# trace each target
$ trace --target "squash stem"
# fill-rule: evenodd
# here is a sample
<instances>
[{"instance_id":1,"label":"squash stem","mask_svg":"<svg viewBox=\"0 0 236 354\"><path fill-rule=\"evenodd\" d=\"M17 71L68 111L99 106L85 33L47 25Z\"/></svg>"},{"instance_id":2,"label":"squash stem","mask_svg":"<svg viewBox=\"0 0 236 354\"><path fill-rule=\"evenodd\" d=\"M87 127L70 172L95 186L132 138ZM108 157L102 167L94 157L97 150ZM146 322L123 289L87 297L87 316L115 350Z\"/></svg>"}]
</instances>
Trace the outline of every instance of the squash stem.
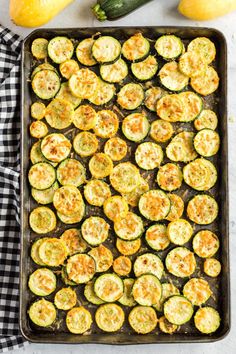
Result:
<instances>
[{"instance_id":1,"label":"squash stem","mask_svg":"<svg viewBox=\"0 0 236 354\"><path fill-rule=\"evenodd\" d=\"M101 4L97 4L95 5L91 8L94 14L99 21L103 21L107 20L107 17L105 11L103 10L102 9L100 5Z\"/></svg>"}]
</instances>

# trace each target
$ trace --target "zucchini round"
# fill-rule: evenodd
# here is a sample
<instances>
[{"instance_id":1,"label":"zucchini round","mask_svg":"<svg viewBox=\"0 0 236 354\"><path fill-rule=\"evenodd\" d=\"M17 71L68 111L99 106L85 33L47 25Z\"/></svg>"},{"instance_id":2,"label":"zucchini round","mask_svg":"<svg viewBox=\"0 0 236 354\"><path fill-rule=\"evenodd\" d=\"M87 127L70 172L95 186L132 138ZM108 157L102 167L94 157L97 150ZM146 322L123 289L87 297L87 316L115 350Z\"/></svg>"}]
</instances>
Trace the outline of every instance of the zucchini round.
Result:
<instances>
[{"instance_id":1,"label":"zucchini round","mask_svg":"<svg viewBox=\"0 0 236 354\"><path fill-rule=\"evenodd\" d=\"M138 61L143 59L148 56L150 48L150 44L148 40L140 33L136 33L124 42L122 48L122 55L128 60L133 62L134 61Z\"/></svg>"},{"instance_id":2,"label":"zucchini round","mask_svg":"<svg viewBox=\"0 0 236 354\"><path fill-rule=\"evenodd\" d=\"M32 187L39 190L43 190L47 189L53 185L56 180L56 173L54 167L50 164L46 162L41 162L34 164L30 169L28 175L29 182Z\"/></svg>"},{"instance_id":3,"label":"zucchini round","mask_svg":"<svg viewBox=\"0 0 236 354\"><path fill-rule=\"evenodd\" d=\"M31 75L31 80L32 80L35 74L42 70L51 70L58 74L57 69L52 65L46 62L43 63L35 67Z\"/></svg>"},{"instance_id":4,"label":"zucchini round","mask_svg":"<svg viewBox=\"0 0 236 354\"><path fill-rule=\"evenodd\" d=\"M129 256L134 254L138 252L141 246L141 238L136 239L132 241L125 241L119 238L117 238L116 243L116 247L120 253L126 256Z\"/></svg>"},{"instance_id":5,"label":"zucchini round","mask_svg":"<svg viewBox=\"0 0 236 354\"><path fill-rule=\"evenodd\" d=\"M197 133L194 138L194 147L198 154L205 157L210 157L214 155L218 152L220 145L220 138L218 133L213 130L209 129L203 129Z\"/></svg>"},{"instance_id":6,"label":"zucchini round","mask_svg":"<svg viewBox=\"0 0 236 354\"><path fill-rule=\"evenodd\" d=\"M109 225L103 218L96 216L91 216L84 221L81 227L81 229L82 235L84 239L89 245L94 246L98 245L102 243L107 239L110 226Z\"/></svg>"},{"instance_id":7,"label":"zucchini round","mask_svg":"<svg viewBox=\"0 0 236 354\"><path fill-rule=\"evenodd\" d=\"M151 274L155 276L159 279L161 279L164 269L164 268L163 264L161 260L157 255L150 253L146 253L137 257L134 263L133 268L135 276L138 277L144 274Z\"/></svg>"},{"instance_id":8,"label":"zucchini round","mask_svg":"<svg viewBox=\"0 0 236 354\"><path fill-rule=\"evenodd\" d=\"M71 148L71 144L69 140L62 134L52 133L43 138L42 142L41 143L41 149L42 153L47 160L54 162L60 162L66 158L67 158L70 153Z\"/></svg>"},{"instance_id":9,"label":"zucchini round","mask_svg":"<svg viewBox=\"0 0 236 354\"><path fill-rule=\"evenodd\" d=\"M69 81L69 87L73 95L81 99L88 99L94 95L97 91L99 86L99 81L97 76L94 72L87 68L82 68L70 77Z\"/></svg>"},{"instance_id":10,"label":"zucchini round","mask_svg":"<svg viewBox=\"0 0 236 354\"><path fill-rule=\"evenodd\" d=\"M74 114L74 112L73 105L69 102L65 100L58 98L54 98L49 104L46 109L45 118L48 124L53 128L60 130L64 129L70 126L72 122Z\"/></svg>"},{"instance_id":11,"label":"zucchini round","mask_svg":"<svg viewBox=\"0 0 236 354\"><path fill-rule=\"evenodd\" d=\"M68 80L71 76L79 70L79 66L77 62L76 61L72 59L68 59L68 60L62 62L59 67L60 72L62 76Z\"/></svg>"},{"instance_id":12,"label":"zucchini round","mask_svg":"<svg viewBox=\"0 0 236 354\"><path fill-rule=\"evenodd\" d=\"M142 234L144 230L144 228L142 220L139 216L131 212L128 212L124 215L120 214L120 217L115 219L114 224L114 230L118 237L126 241L131 241L141 237Z\"/></svg>"},{"instance_id":13,"label":"zucchini round","mask_svg":"<svg viewBox=\"0 0 236 354\"><path fill-rule=\"evenodd\" d=\"M204 271L205 274L211 277L216 277L220 274L221 270L221 264L217 259L213 258L209 258L205 260L204 263L203 267Z\"/></svg>"},{"instance_id":14,"label":"zucchini round","mask_svg":"<svg viewBox=\"0 0 236 354\"><path fill-rule=\"evenodd\" d=\"M139 203L139 210L142 215L147 219L154 221L158 221L163 219L166 217L170 210L171 205L168 197L163 191L159 190L150 190L142 195L140 198Z\"/></svg>"},{"instance_id":15,"label":"zucchini round","mask_svg":"<svg viewBox=\"0 0 236 354\"><path fill-rule=\"evenodd\" d=\"M65 185L56 190L54 194L53 200L53 204L56 210L60 213L67 216L71 216L76 213L81 211L81 207L82 208L84 203L80 192L75 186L71 185Z\"/></svg>"},{"instance_id":16,"label":"zucchini round","mask_svg":"<svg viewBox=\"0 0 236 354\"><path fill-rule=\"evenodd\" d=\"M59 309L62 310L66 311L69 310L75 306L77 301L77 296L75 291L70 288L62 288L55 294L54 301L55 306Z\"/></svg>"},{"instance_id":17,"label":"zucchini round","mask_svg":"<svg viewBox=\"0 0 236 354\"><path fill-rule=\"evenodd\" d=\"M163 160L164 156L161 146L155 143L151 142L146 142L139 145L138 146L135 152L135 160L139 167L146 170L152 170L160 166Z\"/></svg>"},{"instance_id":18,"label":"zucchini round","mask_svg":"<svg viewBox=\"0 0 236 354\"><path fill-rule=\"evenodd\" d=\"M134 299L139 305L146 306L151 306L155 305L160 301L162 294L162 286L158 278L155 276L151 274L144 274L140 276L135 280L132 290L132 294L134 298Z\"/></svg>"},{"instance_id":19,"label":"zucchini round","mask_svg":"<svg viewBox=\"0 0 236 354\"><path fill-rule=\"evenodd\" d=\"M72 224L79 223L82 219L84 217L85 211L85 206L83 202L80 207L80 211L75 213L72 215L65 215L59 212L57 212L57 215L60 220L65 224Z\"/></svg>"},{"instance_id":20,"label":"zucchini round","mask_svg":"<svg viewBox=\"0 0 236 354\"><path fill-rule=\"evenodd\" d=\"M163 65L158 74L161 84L166 88L171 91L181 91L187 86L189 82L189 78L179 70L178 62L172 61L169 63L167 63Z\"/></svg>"},{"instance_id":21,"label":"zucchini round","mask_svg":"<svg viewBox=\"0 0 236 354\"><path fill-rule=\"evenodd\" d=\"M66 271L69 279L76 283L77 284L81 284L86 283L92 279L95 273L96 269L96 265L94 259L90 255L86 254L78 254L71 256L67 261L66 267Z\"/></svg>"},{"instance_id":22,"label":"zucchini round","mask_svg":"<svg viewBox=\"0 0 236 354\"><path fill-rule=\"evenodd\" d=\"M203 194L199 194L192 198L189 202L187 206L187 214L190 220L196 223L196 224L203 225L211 224L217 217L219 208L217 203L214 198L209 195Z\"/></svg>"},{"instance_id":23,"label":"zucchini round","mask_svg":"<svg viewBox=\"0 0 236 354\"><path fill-rule=\"evenodd\" d=\"M102 138L105 139L113 137L117 133L119 126L119 120L117 116L113 111L109 110L102 110L98 112L97 113L95 127L94 125L93 130L96 135L97 136Z\"/></svg>"},{"instance_id":24,"label":"zucchini round","mask_svg":"<svg viewBox=\"0 0 236 354\"><path fill-rule=\"evenodd\" d=\"M47 52L48 44L48 40L44 38L36 38L32 43L31 48L31 52L34 57L39 60L46 59L48 55L48 50Z\"/></svg>"},{"instance_id":25,"label":"zucchini round","mask_svg":"<svg viewBox=\"0 0 236 354\"><path fill-rule=\"evenodd\" d=\"M109 186L103 181L94 179L92 180L91 180L85 185L84 190L84 196L88 203L94 206L102 206L107 198L111 197L111 192Z\"/></svg>"},{"instance_id":26,"label":"zucchini round","mask_svg":"<svg viewBox=\"0 0 236 354\"><path fill-rule=\"evenodd\" d=\"M44 118L46 110L45 104L41 102L37 101L35 102L31 105L31 117L35 119L40 120Z\"/></svg>"},{"instance_id":27,"label":"zucchini round","mask_svg":"<svg viewBox=\"0 0 236 354\"><path fill-rule=\"evenodd\" d=\"M218 251L219 247L219 240L216 234L209 230L201 230L194 236L193 241L193 247L194 251L199 257L204 258L208 258L214 256L217 251Z\"/></svg>"},{"instance_id":28,"label":"zucchini round","mask_svg":"<svg viewBox=\"0 0 236 354\"><path fill-rule=\"evenodd\" d=\"M120 277L115 274L111 274L107 273L99 276L96 280L94 284L94 290L96 295L101 299L106 302L114 302L118 300L123 295L124 289L123 282Z\"/></svg>"},{"instance_id":29,"label":"zucchini round","mask_svg":"<svg viewBox=\"0 0 236 354\"><path fill-rule=\"evenodd\" d=\"M31 250L31 257L34 262L35 263L40 266L45 266L44 262L40 259L39 254L39 248L44 240L46 239L44 238L39 238L41 239L37 239L32 245Z\"/></svg>"},{"instance_id":30,"label":"zucchini round","mask_svg":"<svg viewBox=\"0 0 236 354\"><path fill-rule=\"evenodd\" d=\"M113 262L113 268L114 272L120 276L128 276L131 271L132 267L132 263L131 261L128 257L124 256L118 256Z\"/></svg>"},{"instance_id":31,"label":"zucchini round","mask_svg":"<svg viewBox=\"0 0 236 354\"><path fill-rule=\"evenodd\" d=\"M96 119L97 115L96 111L89 105L81 105L75 110L73 119L73 123L77 129L88 131L87 130L93 129L96 123Z\"/></svg>"},{"instance_id":32,"label":"zucchini round","mask_svg":"<svg viewBox=\"0 0 236 354\"><path fill-rule=\"evenodd\" d=\"M166 142L171 139L172 136L174 132L172 124L170 122L162 120L163 119L158 119L154 121L153 121L151 125L150 134L151 137L154 141L162 143Z\"/></svg>"},{"instance_id":33,"label":"zucchini round","mask_svg":"<svg viewBox=\"0 0 236 354\"><path fill-rule=\"evenodd\" d=\"M60 88L60 79L58 75L55 71L46 69L45 69L38 71L33 77L31 82L32 88L34 92L38 97L42 99L47 100L51 99L56 95Z\"/></svg>"},{"instance_id":34,"label":"zucchini round","mask_svg":"<svg viewBox=\"0 0 236 354\"><path fill-rule=\"evenodd\" d=\"M133 75L137 80L144 81L150 80L154 77L157 72L158 68L158 63L155 57L151 55L150 54L147 58L140 62L132 63L131 66L131 70Z\"/></svg>"},{"instance_id":35,"label":"zucchini round","mask_svg":"<svg viewBox=\"0 0 236 354\"><path fill-rule=\"evenodd\" d=\"M218 119L216 114L214 111L207 109L206 110L202 110L202 111L198 117L194 120L194 127L198 130L206 129L210 129L215 130L217 127L218 123Z\"/></svg>"},{"instance_id":36,"label":"zucchini round","mask_svg":"<svg viewBox=\"0 0 236 354\"><path fill-rule=\"evenodd\" d=\"M201 333L208 334L213 333L219 328L221 319L219 314L218 311L213 308L208 306L209 307L204 307L197 310L194 317L194 322L195 326Z\"/></svg>"},{"instance_id":37,"label":"zucchini round","mask_svg":"<svg viewBox=\"0 0 236 354\"><path fill-rule=\"evenodd\" d=\"M191 305L200 306L203 304L209 299L212 294L212 292L208 283L206 280L199 278L192 278L184 285L183 290L183 295L193 304Z\"/></svg>"},{"instance_id":38,"label":"zucchini round","mask_svg":"<svg viewBox=\"0 0 236 354\"><path fill-rule=\"evenodd\" d=\"M136 302L133 297L132 292L133 285L135 280L130 278L127 278L123 280L124 288L124 292L122 296L118 301L120 303L124 306L132 307L136 305Z\"/></svg>"},{"instance_id":39,"label":"zucchini round","mask_svg":"<svg viewBox=\"0 0 236 354\"><path fill-rule=\"evenodd\" d=\"M79 43L76 49L76 56L79 62L84 65L87 66L93 66L97 64L96 60L93 58L92 53L92 48L95 41L93 38L86 38Z\"/></svg>"},{"instance_id":40,"label":"zucchini round","mask_svg":"<svg viewBox=\"0 0 236 354\"><path fill-rule=\"evenodd\" d=\"M33 197L37 203L45 205L53 202L53 197L55 192L59 187L59 185L57 181L56 181L52 186L47 189L43 190L39 190L34 188L31 189L32 198Z\"/></svg>"},{"instance_id":41,"label":"zucchini round","mask_svg":"<svg viewBox=\"0 0 236 354\"><path fill-rule=\"evenodd\" d=\"M29 278L28 284L29 288L33 294L40 296L47 296L51 294L56 288L56 277L54 273L50 270L46 268L39 268L32 273Z\"/></svg>"},{"instance_id":42,"label":"zucchini round","mask_svg":"<svg viewBox=\"0 0 236 354\"><path fill-rule=\"evenodd\" d=\"M149 185L147 181L144 178L140 177L140 182L138 186L132 191L127 193L123 193L122 196L124 197L128 204L134 207L138 206L139 200L142 195L149 190Z\"/></svg>"},{"instance_id":43,"label":"zucchini round","mask_svg":"<svg viewBox=\"0 0 236 354\"><path fill-rule=\"evenodd\" d=\"M78 229L74 228L70 228L72 229L68 229L65 231L63 233L60 237L60 239L65 245L66 246L68 255L70 256L77 253L81 253L85 252L87 248L87 244L85 242L82 238L81 233Z\"/></svg>"},{"instance_id":44,"label":"zucchini round","mask_svg":"<svg viewBox=\"0 0 236 354\"><path fill-rule=\"evenodd\" d=\"M192 252L188 249L184 247L177 247L173 249L167 254L165 261L166 267L169 272L177 277L183 278L191 276L194 272L196 268L196 260L193 252Z\"/></svg>"},{"instance_id":45,"label":"zucchini round","mask_svg":"<svg viewBox=\"0 0 236 354\"><path fill-rule=\"evenodd\" d=\"M168 145L166 149L166 154L169 159L175 162L184 162L186 163L193 160L197 157L197 154L194 148L193 144L194 132L184 131L182 132L177 134Z\"/></svg>"},{"instance_id":46,"label":"zucchini round","mask_svg":"<svg viewBox=\"0 0 236 354\"><path fill-rule=\"evenodd\" d=\"M123 159L126 156L128 148L127 147L127 143L122 139L118 137L112 137L114 138L110 138L105 144L104 149L105 154L106 154L114 161L119 161Z\"/></svg>"},{"instance_id":47,"label":"zucchini round","mask_svg":"<svg viewBox=\"0 0 236 354\"><path fill-rule=\"evenodd\" d=\"M90 97L89 96L89 100L92 104L97 105L104 105L111 101L114 97L116 92L116 89L114 85L106 82L98 78L98 84L96 92Z\"/></svg>"},{"instance_id":48,"label":"zucchini round","mask_svg":"<svg viewBox=\"0 0 236 354\"><path fill-rule=\"evenodd\" d=\"M182 120L185 113L185 108L183 102L180 97L181 96L176 94L172 94L170 95L166 95L160 98L157 102L156 107L157 115L162 119L169 122L175 122L180 121Z\"/></svg>"},{"instance_id":49,"label":"zucchini round","mask_svg":"<svg viewBox=\"0 0 236 354\"><path fill-rule=\"evenodd\" d=\"M157 175L157 182L160 188L166 191L173 191L181 187L183 177L181 169L179 166L173 163L167 163L159 168Z\"/></svg>"},{"instance_id":50,"label":"zucchini round","mask_svg":"<svg viewBox=\"0 0 236 354\"><path fill-rule=\"evenodd\" d=\"M92 256L94 258L96 265L96 272L105 272L112 266L113 260L113 255L111 251L106 247L101 244L99 246L91 249L88 254Z\"/></svg>"},{"instance_id":51,"label":"zucchini round","mask_svg":"<svg viewBox=\"0 0 236 354\"><path fill-rule=\"evenodd\" d=\"M44 137L48 134L48 130L47 126L44 122L40 121L35 121L31 123L30 126L29 131L30 129L30 135L35 138L39 139Z\"/></svg>"},{"instance_id":52,"label":"zucchini round","mask_svg":"<svg viewBox=\"0 0 236 354\"><path fill-rule=\"evenodd\" d=\"M128 83L121 88L117 95L117 102L123 109L130 110L134 110L139 107L142 103L144 99L145 96L144 91L141 85L140 84L132 83Z\"/></svg>"},{"instance_id":53,"label":"zucchini round","mask_svg":"<svg viewBox=\"0 0 236 354\"><path fill-rule=\"evenodd\" d=\"M193 52L198 54L204 59L207 64L209 64L215 59L216 53L216 49L214 44L209 38L203 37L198 37L194 39L188 44L187 51L189 52Z\"/></svg>"},{"instance_id":54,"label":"zucchini round","mask_svg":"<svg viewBox=\"0 0 236 354\"><path fill-rule=\"evenodd\" d=\"M97 153L93 155L89 162L89 168L91 175L95 178L100 179L104 178L108 176L112 173L113 167L113 163L109 156L103 153Z\"/></svg>"},{"instance_id":55,"label":"zucchini round","mask_svg":"<svg viewBox=\"0 0 236 354\"><path fill-rule=\"evenodd\" d=\"M164 95L164 91L159 87L152 87L145 91L145 96L144 105L151 111L155 112L156 110L156 105L158 100Z\"/></svg>"},{"instance_id":56,"label":"zucchini round","mask_svg":"<svg viewBox=\"0 0 236 354\"><path fill-rule=\"evenodd\" d=\"M162 296L158 303L154 306L155 309L160 312L163 312L163 306L165 301L170 297L174 295L179 295L180 293L179 289L174 285L171 283L162 283Z\"/></svg>"},{"instance_id":57,"label":"zucchini round","mask_svg":"<svg viewBox=\"0 0 236 354\"><path fill-rule=\"evenodd\" d=\"M171 204L171 207L169 212L167 216L166 215L166 220L170 221L174 221L180 219L183 213L184 209L184 202L182 198L176 194L168 194Z\"/></svg>"},{"instance_id":58,"label":"zucchini round","mask_svg":"<svg viewBox=\"0 0 236 354\"><path fill-rule=\"evenodd\" d=\"M164 250L168 247L170 243L169 239L167 235L167 229L165 225L161 224L154 224L148 228L145 235L145 239L149 247L150 246L153 250L157 251L161 251Z\"/></svg>"},{"instance_id":59,"label":"zucchini round","mask_svg":"<svg viewBox=\"0 0 236 354\"><path fill-rule=\"evenodd\" d=\"M116 61L119 57L121 53L121 45L119 41L118 40L111 36L102 36L95 40L95 41L92 47L92 54L95 60L100 63L110 63Z\"/></svg>"},{"instance_id":60,"label":"zucchini round","mask_svg":"<svg viewBox=\"0 0 236 354\"><path fill-rule=\"evenodd\" d=\"M31 228L35 233L39 234L43 234L48 233L54 230L56 227L57 222L56 221L56 217L53 211L47 207L43 206L39 207L38 207L31 211L29 218L29 223Z\"/></svg>"},{"instance_id":61,"label":"zucchini round","mask_svg":"<svg viewBox=\"0 0 236 354\"><path fill-rule=\"evenodd\" d=\"M167 227L167 234L169 239L173 244L182 246L183 245L189 241L193 234L193 229L191 225L187 220L183 219L178 219L178 220L170 222Z\"/></svg>"},{"instance_id":62,"label":"zucchini round","mask_svg":"<svg viewBox=\"0 0 236 354\"><path fill-rule=\"evenodd\" d=\"M187 52L182 55L181 56L179 60L179 68L182 73L187 76L192 78L202 74L206 69L207 68L207 64L205 60L203 59L201 55L195 52Z\"/></svg>"},{"instance_id":63,"label":"zucchini round","mask_svg":"<svg viewBox=\"0 0 236 354\"><path fill-rule=\"evenodd\" d=\"M129 162L125 162L119 164L114 167L110 175L110 180L112 187L120 193L128 193L132 191L139 185L140 181L140 176L139 171L136 166Z\"/></svg>"},{"instance_id":64,"label":"zucchini round","mask_svg":"<svg viewBox=\"0 0 236 354\"><path fill-rule=\"evenodd\" d=\"M69 102L72 105L74 109L81 103L81 99L73 95L69 87L68 81L62 83L60 89L56 95L56 99L61 99L61 100ZM74 121L74 113L72 113L73 117L72 118Z\"/></svg>"},{"instance_id":65,"label":"zucchini round","mask_svg":"<svg viewBox=\"0 0 236 354\"><path fill-rule=\"evenodd\" d=\"M213 67L209 66L207 66L206 70L201 74L192 78L191 79L190 84L193 89L194 90L198 93L204 96L210 95L211 94L217 90L219 85L219 80L220 80L217 72Z\"/></svg>"},{"instance_id":66,"label":"zucchini round","mask_svg":"<svg viewBox=\"0 0 236 354\"><path fill-rule=\"evenodd\" d=\"M45 265L52 267L57 267L63 264L68 254L67 253L67 249L63 242L59 239L55 238L46 238L42 243L39 248L39 254L40 260L41 258Z\"/></svg>"},{"instance_id":67,"label":"zucchini round","mask_svg":"<svg viewBox=\"0 0 236 354\"><path fill-rule=\"evenodd\" d=\"M127 214L129 209L128 205L126 201L123 197L118 195L108 197L103 204L103 209L104 213L110 220L114 221L122 215L126 215Z\"/></svg>"},{"instance_id":68,"label":"zucchini round","mask_svg":"<svg viewBox=\"0 0 236 354\"><path fill-rule=\"evenodd\" d=\"M122 60L121 58L116 61L114 62L116 63L101 65L100 68L100 75L103 80L110 83L119 83L125 79L127 77L128 73L128 67L126 63L123 59Z\"/></svg>"},{"instance_id":69,"label":"zucchini round","mask_svg":"<svg viewBox=\"0 0 236 354\"><path fill-rule=\"evenodd\" d=\"M150 126L147 118L145 114L141 113L133 113L127 116L126 116L122 123L122 131L125 137L129 140L136 142L142 141L147 135L149 131Z\"/></svg>"},{"instance_id":70,"label":"zucchini round","mask_svg":"<svg viewBox=\"0 0 236 354\"><path fill-rule=\"evenodd\" d=\"M86 332L90 329L91 326L93 321L90 312L86 309L84 307L80 306L81 307L75 307L70 310L67 314L66 317L66 324L69 331L74 334L82 334Z\"/></svg>"},{"instance_id":71,"label":"zucchini round","mask_svg":"<svg viewBox=\"0 0 236 354\"><path fill-rule=\"evenodd\" d=\"M95 314L95 320L97 325L102 331L109 332L115 332L119 330L122 326L125 320L125 316L124 312L122 308L116 304L112 303L113 304L105 304L100 306L97 310Z\"/></svg>"},{"instance_id":72,"label":"zucchini round","mask_svg":"<svg viewBox=\"0 0 236 354\"><path fill-rule=\"evenodd\" d=\"M193 161L186 165L183 169L183 174L185 183L189 185L191 187L198 191L205 191L211 189L215 184L217 180L217 172L215 167L212 162L203 158L200 158Z\"/></svg>"},{"instance_id":73,"label":"zucchini round","mask_svg":"<svg viewBox=\"0 0 236 354\"><path fill-rule=\"evenodd\" d=\"M73 147L76 153L82 157L87 157L92 155L97 151L98 147L98 141L95 135L89 132L82 132L78 134L77 134L74 139L73 142Z\"/></svg>"},{"instance_id":74,"label":"zucchini round","mask_svg":"<svg viewBox=\"0 0 236 354\"><path fill-rule=\"evenodd\" d=\"M184 107L184 113L182 117L181 118L181 122L188 122L192 121L197 117L198 117L203 108L203 102L200 96L199 96L195 93L190 91L186 91L179 94L179 96L183 103Z\"/></svg>"},{"instance_id":75,"label":"zucchini round","mask_svg":"<svg viewBox=\"0 0 236 354\"><path fill-rule=\"evenodd\" d=\"M41 151L41 141L39 140L35 143L34 143L31 149L30 154L30 159L33 165L39 162L49 162L52 166L56 167L57 165L57 163L54 163L50 161L45 158Z\"/></svg>"},{"instance_id":76,"label":"zucchini round","mask_svg":"<svg viewBox=\"0 0 236 354\"><path fill-rule=\"evenodd\" d=\"M38 326L43 327L47 327L51 326L56 319L57 313L54 304L49 301L48 301L43 298L43 299L37 301L32 304L29 309L28 313L31 321Z\"/></svg>"},{"instance_id":77,"label":"zucchini round","mask_svg":"<svg viewBox=\"0 0 236 354\"><path fill-rule=\"evenodd\" d=\"M174 60L179 57L182 53L184 45L183 44L180 38L174 35L163 35L156 40L155 44L155 48L157 52L157 54L167 61L170 60Z\"/></svg>"},{"instance_id":78,"label":"zucchini round","mask_svg":"<svg viewBox=\"0 0 236 354\"><path fill-rule=\"evenodd\" d=\"M155 311L152 307L146 306L137 306L133 308L129 314L128 319L130 325L135 332L139 334L146 334L152 332L156 327L158 321L157 316Z\"/></svg>"},{"instance_id":79,"label":"zucchini round","mask_svg":"<svg viewBox=\"0 0 236 354\"><path fill-rule=\"evenodd\" d=\"M104 301L98 298L95 293L94 290L94 284L95 280L93 280L85 285L84 291L84 295L87 300L88 301L93 304L95 305L99 305L104 303Z\"/></svg>"},{"instance_id":80,"label":"zucchini round","mask_svg":"<svg viewBox=\"0 0 236 354\"><path fill-rule=\"evenodd\" d=\"M161 316L163 317L159 318L158 322L160 330L164 333L169 334L173 334L178 328L178 326L169 322L166 318L165 316Z\"/></svg>"},{"instance_id":81,"label":"zucchini round","mask_svg":"<svg viewBox=\"0 0 236 354\"><path fill-rule=\"evenodd\" d=\"M85 183L86 177L86 172L85 168L78 160L74 159L69 159L69 158L62 161L57 168L57 178L60 184L64 186L65 185L72 185L77 187Z\"/></svg>"},{"instance_id":82,"label":"zucchini round","mask_svg":"<svg viewBox=\"0 0 236 354\"><path fill-rule=\"evenodd\" d=\"M167 320L171 323L176 325L180 325L184 324L189 321L192 317L194 312L193 307L190 301L183 296L179 295L174 295L165 301L164 306L164 314Z\"/></svg>"},{"instance_id":83,"label":"zucchini round","mask_svg":"<svg viewBox=\"0 0 236 354\"><path fill-rule=\"evenodd\" d=\"M74 47L72 41L65 37L59 36L50 40L48 44L48 54L52 61L56 63L57 64L63 63L64 62L72 57L74 51Z\"/></svg>"}]
</instances>

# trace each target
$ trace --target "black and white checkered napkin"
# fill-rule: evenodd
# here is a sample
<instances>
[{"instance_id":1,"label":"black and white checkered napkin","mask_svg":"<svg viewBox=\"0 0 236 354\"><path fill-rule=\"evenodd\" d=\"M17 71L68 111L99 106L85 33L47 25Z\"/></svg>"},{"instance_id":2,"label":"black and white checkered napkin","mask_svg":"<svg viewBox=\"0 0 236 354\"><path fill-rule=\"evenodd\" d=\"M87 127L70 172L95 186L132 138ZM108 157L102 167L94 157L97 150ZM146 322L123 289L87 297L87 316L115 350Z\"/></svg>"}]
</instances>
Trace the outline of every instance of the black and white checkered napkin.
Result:
<instances>
[{"instance_id":1,"label":"black and white checkered napkin","mask_svg":"<svg viewBox=\"0 0 236 354\"><path fill-rule=\"evenodd\" d=\"M0 352L2 352L23 346L24 340L20 333L18 322L19 302L18 304L19 286L20 231L19 224L19 183L20 161L20 61L21 41L19 37L0 25Z\"/></svg>"}]
</instances>

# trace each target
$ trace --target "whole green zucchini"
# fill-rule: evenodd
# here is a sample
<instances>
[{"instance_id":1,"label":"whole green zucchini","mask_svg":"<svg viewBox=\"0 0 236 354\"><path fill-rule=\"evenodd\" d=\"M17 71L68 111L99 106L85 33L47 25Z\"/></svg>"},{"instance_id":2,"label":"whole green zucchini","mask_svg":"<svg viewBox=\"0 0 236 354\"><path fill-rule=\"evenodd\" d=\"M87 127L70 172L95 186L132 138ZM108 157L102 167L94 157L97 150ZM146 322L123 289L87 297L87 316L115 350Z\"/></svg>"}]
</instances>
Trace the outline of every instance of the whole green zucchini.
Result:
<instances>
[{"instance_id":1,"label":"whole green zucchini","mask_svg":"<svg viewBox=\"0 0 236 354\"><path fill-rule=\"evenodd\" d=\"M111 20L115 20L123 16L124 16L133 11L139 7L151 1L152 0L97 0L97 2L92 8L94 14L97 18L100 21Z\"/></svg>"}]
</instances>

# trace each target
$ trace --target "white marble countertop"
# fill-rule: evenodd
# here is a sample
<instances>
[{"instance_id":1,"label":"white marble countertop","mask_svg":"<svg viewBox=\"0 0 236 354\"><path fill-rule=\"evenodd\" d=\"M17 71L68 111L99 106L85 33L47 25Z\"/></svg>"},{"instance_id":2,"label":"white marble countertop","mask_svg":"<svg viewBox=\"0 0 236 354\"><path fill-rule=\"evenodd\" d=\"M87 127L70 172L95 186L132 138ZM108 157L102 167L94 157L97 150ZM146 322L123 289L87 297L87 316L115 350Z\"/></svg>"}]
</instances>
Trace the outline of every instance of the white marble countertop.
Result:
<instances>
[{"instance_id":1,"label":"white marble countertop","mask_svg":"<svg viewBox=\"0 0 236 354\"><path fill-rule=\"evenodd\" d=\"M107 26L134 26L151 25L206 26L217 28L225 34L228 43L229 91L228 111L229 145L229 171L230 193L230 244L231 266L231 283L232 303L232 322L231 331L227 337L221 341L209 344L159 345L125 346L84 345L78 346L66 345L47 345L31 344L24 348L14 352L18 354L41 354L45 353L50 354L69 354L93 352L95 354L123 354L128 350L130 354L136 354L147 353L152 354L163 351L167 354L173 353L184 354L194 354L199 353L203 354L209 352L216 354L220 354L224 353L231 354L236 353L236 298L234 295L236 292L236 186L236 162L235 158L236 144L236 100L235 96L236 88L236 12L219 19L207 22L197 22L188 20L179 15L176 11L177 0L155 0L135 12L124 18L114 22L99 23L91 14L90 7L96 0L77 0L48 24L44 27L84 27ZM0 0L0 23L24 37L31 32L32 29L25 29L17 27L9 20L8 7L9 0Z\"/></svg>"}]
</instances>

